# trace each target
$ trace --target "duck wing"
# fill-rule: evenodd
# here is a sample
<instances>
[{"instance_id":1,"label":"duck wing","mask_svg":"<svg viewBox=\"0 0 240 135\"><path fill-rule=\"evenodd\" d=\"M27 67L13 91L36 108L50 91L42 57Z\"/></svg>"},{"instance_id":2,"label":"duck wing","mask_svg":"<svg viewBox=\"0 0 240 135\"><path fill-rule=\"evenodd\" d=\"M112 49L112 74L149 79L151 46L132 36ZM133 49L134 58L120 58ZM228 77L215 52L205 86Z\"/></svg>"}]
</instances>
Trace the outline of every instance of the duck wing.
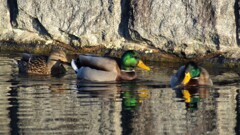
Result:
<instances>
[{"instance_id":1,"label":"duck wing","mask_svg":"<svg viewBox=\"0 0 240 135\"><path fill-rule=\"evenodd\" d=\"M178 70L176 74L171 77L171 79L170 84L172 88L174 88L181 84L182 81L184 77L185 73L185 66L181 66Z\"/></svg>"},{"instance_id":2,"label":"duck wing","mask_svg":"<svg viewBox=\"0 0 240 135\"><path fill-rule=\"evenodd\" d=\"M91 55L79 55L79 56L78 60L75 61L79 64L76 64L78 68L81 67L87 67L91 68L105 71L118 72L120 71L120 69L116 59L109 57L102 57Z\"/></svg>"},{"instance_id":3,"label":"duck wing","mask_svg":"<svg viewBox=\"0 0 240 135\"><path fill-rule=\"evenodd\" d=\"M199 85L203 85L212 86L213 84L213 83L208 72L205 68L201 67L200 68L201 72L200 76L198 80Z\"/></svg>"},{"instance_id":4,"label":"duck wing","mask_svg":"<svg viewBox=\"0 0 240 135\"><path fill-rule=\"evenodd\" d=\"M19 72L24 73L38 73L36 74L40 73L41 74L47 72L46 70L48 57L43 55L34 55L26 53L23 53L21 60L18 60L18 62Z\"/></svg>"},{"instance_id":5,"label":"duck wing","mask_svg":"<svg viewBox=\"0 0 240 135\"><path fill-rule=\"evenodd\" d=\"M47 63L48 57L46 56L34 56L29 60L28 67L28 73L34 73L39 74L37 73L42 74L48 74L47 71Z\"/></svg>"}]
</instances>

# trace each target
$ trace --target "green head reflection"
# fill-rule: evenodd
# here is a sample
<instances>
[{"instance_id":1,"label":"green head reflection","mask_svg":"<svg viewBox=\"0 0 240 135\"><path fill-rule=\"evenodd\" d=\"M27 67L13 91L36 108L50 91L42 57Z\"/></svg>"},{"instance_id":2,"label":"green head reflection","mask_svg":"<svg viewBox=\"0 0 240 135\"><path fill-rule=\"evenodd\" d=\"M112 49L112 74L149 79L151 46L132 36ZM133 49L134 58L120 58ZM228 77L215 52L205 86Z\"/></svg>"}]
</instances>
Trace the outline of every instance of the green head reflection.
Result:
<instances>
[{"instance_id":1,"label":"green head reflection","mask_svg":"<svg viewBox=\"0 0 240 135\"><path fill-rule=\"evenodd\" d=\"M124 109L129 110L131 110L137 108L145 99L149 98L149 90L143 89L144 90L131 91L127 91L123 92L123 105Z\"/></svg>"},{"instance_id":2,"label":"green head reflection","mask_svg":"<svg viewBox=\"0 0 240 135\"><path fill-rule=\"evenodd\" d=\"M186 106L188 111L189 110L194 111L194 110L198 110L198 103L200 102L200 98L199 95L196 95L190 94L189 90L185 90L187 89L183 90L183 97L185 100Z\"/></svg>"}]
</instances>

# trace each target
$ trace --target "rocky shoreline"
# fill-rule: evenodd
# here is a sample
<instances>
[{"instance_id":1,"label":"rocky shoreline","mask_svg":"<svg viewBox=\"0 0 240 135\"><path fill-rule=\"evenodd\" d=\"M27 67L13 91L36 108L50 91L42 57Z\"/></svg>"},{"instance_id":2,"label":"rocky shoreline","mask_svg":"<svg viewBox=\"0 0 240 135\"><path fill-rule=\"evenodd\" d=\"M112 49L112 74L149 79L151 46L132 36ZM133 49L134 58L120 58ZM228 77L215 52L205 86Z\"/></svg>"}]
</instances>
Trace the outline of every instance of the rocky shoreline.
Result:
<instances>
[{"instance_id":1,"label":"rocky shoreline","mask_svg":"<svg viewBox=\"0 0 240 135\"><path fill-rule=\"evenodd\" d=\"M72 55L84 53L84 54L89 53L98 55L103 56L105 55L112 56L120 57L124 51L129 50L135 50L139 52L142 57L143 60L154 61L178 62L195 61L203 61L205 60L214 58L222 54L223 53L219 52L208 54L204 56L189 58L184 57L180 57L176 55L170 54L160 50L156 49L142 48L136 47L134 48L129 46L117 49L109 48L104 47L106 46L100 45L96 46L80 47L73 47L68 45L58 44L50 44L46 45L34 43L30 44L18 44L14 42L0 42L0 53L3 52L7 52L11 53L13 52L22 53L27 52L37 54L49 54L49 52L53 49L59 48L62 49L67 52L68 55Z\"/></svg>"}]
</instances>

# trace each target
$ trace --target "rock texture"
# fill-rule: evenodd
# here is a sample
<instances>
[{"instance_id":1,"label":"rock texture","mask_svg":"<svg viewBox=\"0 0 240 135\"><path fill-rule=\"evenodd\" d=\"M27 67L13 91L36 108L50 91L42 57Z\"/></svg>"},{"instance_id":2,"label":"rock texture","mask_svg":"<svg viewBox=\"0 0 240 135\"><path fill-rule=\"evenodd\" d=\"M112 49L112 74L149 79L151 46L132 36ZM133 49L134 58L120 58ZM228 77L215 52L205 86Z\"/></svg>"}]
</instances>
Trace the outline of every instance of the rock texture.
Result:
<instances>
[{"instance_id":1,"label":"rock texture","mask_svg":"<svg viewBox=\"0 0 240 135\"><path fill-rule=\"evenodd\" d=\"M166 1L164 0L132 0L131 5L133 10L131 18L130 29L131 37L137 40L144 41L149 44L169 52L190 56L196 54L203 54L208 51L212 51L218 49L222 46L236 46L236 32L234 10L233 6L235 1L215 0L209 0L211 1L201 0L196 1L182 0L183 1L175 0Z\"/></svg>"},{"instance_id":2,"label":"rock texture","mask_svg":"<svg viewBox=\"0 0 240 135\"><path fill-rule=\"evenodd\" d=\"M7 6L7 2L4 0L0 0L0 2L3 4L0 4L0 40L7 40L7 33L10 33L11 29L10 20L10 14Z\"/></svg>"},{"instance_id":3,"label":"rock texture","mask_svg":"<svg viewBox=\"0 0 240 135\"><path fill-rule=\"evenodd\" d=\"M103 45L109 48L124 48L157 49L183 57L189 58L205 54L219 50L224 51L233 50L240 50L238 47L238 18L238 3L232 0L200 0L196 1L186 0L130 0L53 0L27 0L0 0L2 4L0 6L0 41L13 41L17 43L36 43L53 44L57 42L73 46L81 46L79 47L90 46ZM232 52L231 56L240 57L239 53Z\"/></svg>"}]
</instances>

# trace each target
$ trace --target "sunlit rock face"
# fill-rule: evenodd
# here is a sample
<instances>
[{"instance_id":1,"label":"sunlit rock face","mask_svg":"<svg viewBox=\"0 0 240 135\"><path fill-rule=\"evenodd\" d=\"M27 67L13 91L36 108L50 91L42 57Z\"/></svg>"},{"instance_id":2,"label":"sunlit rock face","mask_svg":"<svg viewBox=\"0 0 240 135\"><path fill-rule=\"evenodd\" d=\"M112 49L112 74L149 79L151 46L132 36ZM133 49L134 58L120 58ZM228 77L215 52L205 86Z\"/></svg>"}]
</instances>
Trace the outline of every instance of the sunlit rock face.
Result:
<instances>
[{"instance_id":1,"label":"sunlit rock face","mask_svg":"<svg viewBox=\"0 0 240 135\"><path fill-rule=\"evenodd\" d=\"M19 41L16 42L43 41L49 43L52 41L58 41L62 43L74 45L78 46L93 45L98 45L103 44L108 46L114 43L115 46L119 45L119 41L123 39L119 36L118 31L119 23L120 25L121 13L120 0L111 0L107 1L97 0L83 0L79 1L75 0L70 1L68 0L54 1L50 1L46 0L40 1L31 0L27 2L23 0L10 0L8 1L3 1L4 5L1 5L0 9L4 22L1 22L0 29L8 30L8 34L12 34L11 38ZM25 39L27 35L29 40ZM5 25L10 25L10 28ZM13 30L9 29L13 27ZM4 40L9 40L5 38Z\"/></svg>"},{"instance_id":2,"label":"sunlit rock face","mask_svg":"<svg viewBox=\"0 0 240 135\"><path fill-rule=\"evenodd\" d=\"M132 38L136 40L145 41L150 44L156 47L166 51L189 56L196 54L201 54L203 53L221 48L221 46L236 46L236 32L234 10L233 6L235 1L221 0L212 0L208 1L202 0L197 1L181 0L183 1L176 0L172 0L168 1L164 0L132 0L131 4L132 10L132 16L130 16L130 34Z\"/></svg>"},{"instance_id":3,"label":"sunlit rock face","mask_svg":"<svg viewBox=\"0 0 240 135\"><path fill-rule=\"evenodd\" d=\"M97 0L80 0L82 1L74 0L65 0L57 1L59 0L50 1L46 0L40 1L31 0L27 2L23 0L18 1L19 15L17 20L18 24L18 28L25 29L33 32L38 33L42 36L65 43L84 46L85 45L92 45L107 44L114 41L119 40L118 33L118 26L120 22L120 13L121 15L120 6L120 0L111 0L107 1Z\"/></svg>"},{"instance_id":4,"label":"sunlit rock face","mask_svg":"<svg viewBox=\"0 0 240 135\"><path fill-rule=\"evenodd\" d=\"M193 1L185 0L172 0L168 1L162 0L110 0L106 1L100 0L83 0L79 1L75 0L52 0L54 1L43 0L39 1L35 0L6 0L8 1L0 0L2 4L0 7L0 15L1 20L0 25L0 41L13 40L22 43L32 42L51 43L58 42L75 46L89 46L102 45L113 48L120 48L126 46L134 46L138 45L150 48L155 48L184 57L192 57L210 52L218 50L226 50L231 47L238 47L237 44L236 20L238 19L237 14L235 1L231 0L212 0L208 1L204 0Z\"/></svg>"},{"instance_id":5,"label":"sunlit rock face","mask_svg":"<svg viewBox=\"0 0 240 135\"><path fill-rule=\"evenodd\" d=\"M6 40L7 38L8 37L4 35L7 33L9 33L9 31L11 31L10 19L10 15L9 11L7 7L7 2L4 0L0 0L0 2L3 4L0 4L0 21L1 19L0 24L0 40Z\"/></svg>"}]
</instances>

